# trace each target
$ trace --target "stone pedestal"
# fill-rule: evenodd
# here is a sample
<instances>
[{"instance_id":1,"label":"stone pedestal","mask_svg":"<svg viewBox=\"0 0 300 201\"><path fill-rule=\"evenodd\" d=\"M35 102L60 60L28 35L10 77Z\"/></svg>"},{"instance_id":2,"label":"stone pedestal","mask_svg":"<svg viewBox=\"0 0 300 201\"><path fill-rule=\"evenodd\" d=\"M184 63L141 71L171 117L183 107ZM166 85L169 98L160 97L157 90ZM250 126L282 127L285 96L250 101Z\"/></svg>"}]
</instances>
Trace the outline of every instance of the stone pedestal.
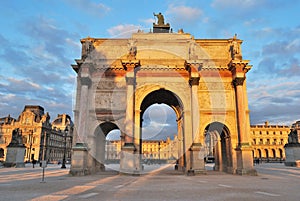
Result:
<instances>
[{"instance_id":1,"label":"stone pedestal","mask_svg":"<svg viewBox=\"0 0 300 201\"><path fill-rule=\"evenodd\" d=\"M9 146L7 147L7 151L6 160L4 166L7 167L14 167L18 168L21 167L25 167L24 159L25 153L25 146Z\"/></svg>"},{"instance_id":2,"label":"stone pedestal","mask_svg":"<svg viewBox=\"0 0 300 201\"><path fill-rule=\"evenodd\" d=\"M158 25L154 24L153 27L153 33L169 33L170 31L170 25L168 24L162 25Z\"/></svg>"},{"instance_id":3,"label":"stone pedestal","mask_svg":"<svg viewBox=\"0 0 300 201\"><path fill-rule=\"evenodd\" d=\"M295 143L293 144L286 144L285 147L286 158L284 163L287 167L288 166L300 167L300 143Z\"/></svg>"},{"instance_id":4,"label":"stone pedestal","mask_svg":"<svg viewBox=\"0 0 300 201\"><path fill-rule=\"evenodd\" d=\"M140 161L139 159L140 155L139 154L135 154L136 150L136 149L133 143L125 143L125 144L122 148L121 152L120 165L120 174L126 174L135 175L139 175L141 171Z\"/></svg>"},{"instance_id":5,"label":"stone pedestal","mask_svg":"<svg viewBox=\"0 0 300 201\"><path fill-rule=\"evenodd\" d=\"M74 176L81 176L91 174L91 173L88 167L87 168L88 156L88 149L86 144L84 143L76 143L76 144L73 148L73 152L71 166L70 171L69 173Z\"/></svg>"},{"instance_id":6,"label":"stone pedestal","mask_svg":"<svg viewBox=\"0 0 300 201\"><path fill-rule=\"evenodd\" d=\"M204 174L206 173L204 159L204 151L200 148L202 147L200 143L193 143L193 144L190 149L191 159L191 167L189 171L194 173L192 174ZM189 175L189 172L188 173Z\"/></svg>"},{"instance_id":7,"label":"stone pedestal","mask_svg":"<svg viewBox=\"0 0 300 201\"><path fill-rule=\"evenodd\" d=\"M236 174L243 175L257 175L257 171L254 169L253 164L252 150L250 146L248 145L243 145L245 146L241 146L236 149L237 157L237 167Z\"/></svg>"}]
</instances>

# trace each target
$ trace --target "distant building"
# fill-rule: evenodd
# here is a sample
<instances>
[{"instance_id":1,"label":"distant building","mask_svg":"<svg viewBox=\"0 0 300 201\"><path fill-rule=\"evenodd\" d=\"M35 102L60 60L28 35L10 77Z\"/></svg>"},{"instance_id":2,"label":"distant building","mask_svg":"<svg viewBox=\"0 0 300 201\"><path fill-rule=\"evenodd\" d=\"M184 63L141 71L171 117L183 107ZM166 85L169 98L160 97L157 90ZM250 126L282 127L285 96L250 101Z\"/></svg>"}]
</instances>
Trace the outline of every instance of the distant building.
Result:
<instances>
[{"instance_id":1,"label":"distant building","mask_svg":"<svg viewBox=\"0 0 300 201\"><path fill-rule=\"evenodd\" d=\"M288 135L290 132L290 126L278 125L269 125L269 121L266 121L264 125L251 125L250 131L251 143L253 149L253 153L254 159L260 159L266 161L279 161L284 160L286 156L285 153L284 146L288 141Z\"/></svg>"},{"instance_id":2,"label":"distant building","mask_svg":"<svg viewBox=\"0 0 300 201\"><path fill-rule=\"evenodd\" d=\"M176 134L174 138L172 141L169 137L165 140L143 140L142 143L142 159L161 160L173 160L178 159L178 149L179 147L177 135ZM120 159L121 147L121 140L109 140L107 141L106 142L106 147L105 151L106 151L105 159L108 160L118 160Z\"/></svg>"},{"instance_id":3,"label":"distant building","mask_svg":"<svg viewBox=\"0 0 300 201\"><path fill-rule=\"evenodd\" d=\"M59 114L55 120L51 124L49 114L44 112L44 108L40 106L34 105L25 105L23 112L19 116L17 120L9 116L0 119L0 160L5 161L6 156L7 146L11 141L12 137L12 131L17 128L18 128L22 135L24 145L26 146L25 158L25 162L33 161L33 159L38 161L42 160L46 160L49 162L56 162L61 161L63 157L64 151L66 151L66 159L70 161L71 153L72 141L73 127L73 123L69 115L65 114Z\"/></svg>"}]
</instances>

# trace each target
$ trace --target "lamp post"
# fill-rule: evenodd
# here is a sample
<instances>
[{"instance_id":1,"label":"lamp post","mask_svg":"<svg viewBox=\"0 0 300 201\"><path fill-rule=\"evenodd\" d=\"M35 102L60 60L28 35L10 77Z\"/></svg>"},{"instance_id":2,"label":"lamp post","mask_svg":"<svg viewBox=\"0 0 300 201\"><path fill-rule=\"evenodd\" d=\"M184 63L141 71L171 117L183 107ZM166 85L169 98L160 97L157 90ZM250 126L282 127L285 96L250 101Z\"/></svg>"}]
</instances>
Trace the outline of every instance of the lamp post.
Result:
<instances>
[{"instance_id":1,"label":"lamp post","mask_svg":"<svg viewBox=\"0 0 300 201\"><path fill-rule=\"evenodd\" d=\"M64 131L64 144L63 159L61 168L64 169L66 168L66 164L65 166L66 162L66 139L68 131L68 130L67 126Z\"/></svg>"},{"instance_id":2,"label":"lamp post","mask_svg":"<svg viewBox=\"0 0 300 201\"><path fill-rule=\"evenodd\" d=\"M31 154L33 139L33 132L34 131L30 130L29 137L30 144L29 151L29 156L28 157L29 161L32 160Z\"/></svg>"}]
</instances>

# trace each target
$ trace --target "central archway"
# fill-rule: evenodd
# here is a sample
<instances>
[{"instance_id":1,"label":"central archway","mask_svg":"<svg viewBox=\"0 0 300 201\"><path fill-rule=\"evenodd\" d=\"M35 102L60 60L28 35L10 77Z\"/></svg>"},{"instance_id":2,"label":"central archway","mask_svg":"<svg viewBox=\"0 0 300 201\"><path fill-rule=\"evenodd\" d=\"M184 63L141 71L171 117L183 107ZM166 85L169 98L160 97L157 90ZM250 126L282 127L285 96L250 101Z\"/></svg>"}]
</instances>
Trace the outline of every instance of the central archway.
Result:
<instances>
[{"instance_id":1,"label":"central archway","mask_svg":"<svg viewBox=\"0 0 300 201\"><path fill-rule=\"evenodd\" d=\"M183 130L184 122L183 124L184 119L184 115L183 113L184 109L183 104L179 97L174 93L168 90L161 88L162 89L155 90L149 93L143 100L140 106L140 127L139 132L140 130L139 136L138 136L140 140L139 143L139 148L140 160L142 160L143 152L142 146L143 142L143 116L147 109L148 108L155 104L164 104L168 106L174 110L176 117L177 130L176 135L177 133L176 143L174 139L174 141L172 145L170 142L170 144L166 146L172 146L172 149L168 147L166 148L173 151L174 152L178 152L173 154L177 156L176 160L178 164L176 165L179 166L182 170L186 165L185 153L184 138L184 128ZM160 142L159 145L157 146L160 146Z\"/></svg>"}]
</instances>

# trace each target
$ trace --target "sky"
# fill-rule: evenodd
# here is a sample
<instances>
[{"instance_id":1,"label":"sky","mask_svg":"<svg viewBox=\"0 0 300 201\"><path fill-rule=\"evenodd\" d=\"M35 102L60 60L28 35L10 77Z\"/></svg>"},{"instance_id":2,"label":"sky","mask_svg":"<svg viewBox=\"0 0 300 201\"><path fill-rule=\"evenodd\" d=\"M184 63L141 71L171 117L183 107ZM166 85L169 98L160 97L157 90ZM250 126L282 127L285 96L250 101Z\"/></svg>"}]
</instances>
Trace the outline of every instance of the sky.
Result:
<instances>
[{"instance_id":1,"label":"sky","mask_svg":"<svg viewBox=\"0 0 300 201\"><path fill-rule=\"evenodd\" d=\"M153 13L161 12L174 31L181 29L199 39L232 38L235 33L243 42L242 47L243 59L249 60L253 67L247 74L247 85L251 124L262 124L267 120L271 124L290 125L300 118L300 11L300 1L274 0L155 0L148 1L144 0L135 1L128 0L12 0L1 2L0 23L0 118L9 115L16 118L22 111L25 105L40 105L50 114L52 121L58 114L65 113L72 115L75 102L76 74L71 67L81 55L81 48L80 39L88 36L99 38L109 38L128 37L139 29L148 32L155 20ZM151 133L153 129L166 130L170 133L176 132L177 127L172 125L176 114L170 108L153 105L153 112L146 112L144 117ZM163 110L165 115L163 124L159 125L160 120L155 112Z\"/></svg>"}]
</instances>

